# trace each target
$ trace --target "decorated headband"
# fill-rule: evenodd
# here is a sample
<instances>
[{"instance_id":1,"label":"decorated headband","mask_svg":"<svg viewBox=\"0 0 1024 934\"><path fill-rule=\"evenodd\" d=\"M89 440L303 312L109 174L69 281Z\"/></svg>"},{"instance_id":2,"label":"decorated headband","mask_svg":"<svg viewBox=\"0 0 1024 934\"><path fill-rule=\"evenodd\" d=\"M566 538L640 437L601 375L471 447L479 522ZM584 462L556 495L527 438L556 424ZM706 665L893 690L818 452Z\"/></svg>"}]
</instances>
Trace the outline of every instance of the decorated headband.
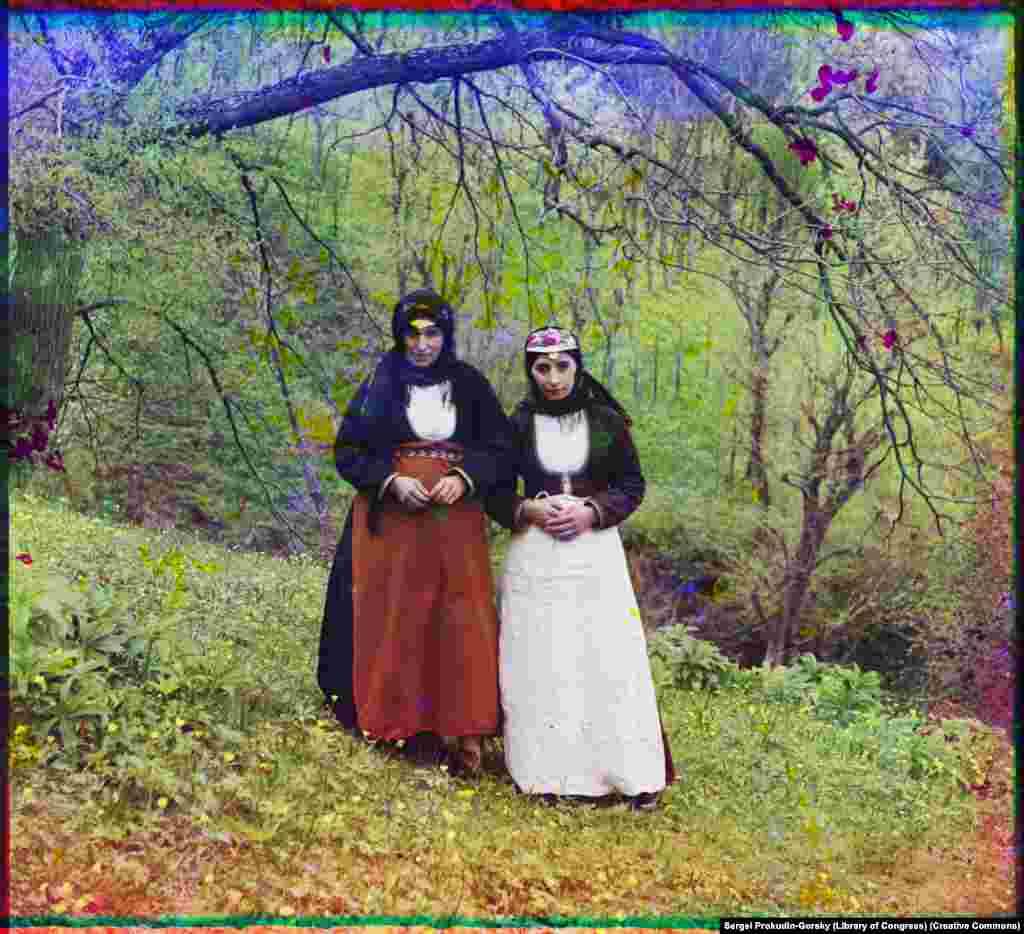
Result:
<instances>
[{"instance_id":1,"label":"decorated headband","mask_svg":"<svg viewBox=\"0 0 1024 934\"><path fill-rule=\"evenodd\" d=\"M527 340L526 353L536 353L555 354L559 352L571 350L579 350L578 343L574 335L567 331L554 327L549 327L532 334Z\"/></svg>"},{"instance_id":2,"label":"decorated headband","mask_svg":"<svg viewBox=\"0 0 1024 934\"><path fill-rule=\"evenodd\" d=\"M447 321L450 315L448 308L444 305L438 305L428 304L418 300L416 303L403 309L403 311L413 315L427 315L442 321ZM414 318L408 322L418 327L422 325L422 319Z\"/></svg>"}]
</instances>

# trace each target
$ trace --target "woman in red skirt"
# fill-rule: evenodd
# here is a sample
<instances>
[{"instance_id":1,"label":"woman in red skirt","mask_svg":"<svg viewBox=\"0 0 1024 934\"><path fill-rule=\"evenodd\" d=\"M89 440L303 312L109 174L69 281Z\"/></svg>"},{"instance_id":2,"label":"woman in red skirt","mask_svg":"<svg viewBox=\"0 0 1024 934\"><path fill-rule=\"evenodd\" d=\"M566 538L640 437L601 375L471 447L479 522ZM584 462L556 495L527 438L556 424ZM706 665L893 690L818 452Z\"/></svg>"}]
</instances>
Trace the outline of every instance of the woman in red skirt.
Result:
<instances>
[{"instance_id":1,"label":"woman in red skirt","mask_svg":"<svg viewBox=\"0 0 1024 934\"><path fill-rule=\"evenodd\" d=\"M495 487L500 465L512 452L511 427L491 386L477 370L455 358L453 310L435 292L423 289L405 296L395 307L391 330L395 344L352 399L334 448L339 473L358 490L337 550L328 588L321 639L317 679L341 724L384 740L406 739L419 760L442 761L442 737L458 738L455 769L476 774L481 762L481 738L499 732L498 627L482 499Z\"/></svg>"}]
</instances>

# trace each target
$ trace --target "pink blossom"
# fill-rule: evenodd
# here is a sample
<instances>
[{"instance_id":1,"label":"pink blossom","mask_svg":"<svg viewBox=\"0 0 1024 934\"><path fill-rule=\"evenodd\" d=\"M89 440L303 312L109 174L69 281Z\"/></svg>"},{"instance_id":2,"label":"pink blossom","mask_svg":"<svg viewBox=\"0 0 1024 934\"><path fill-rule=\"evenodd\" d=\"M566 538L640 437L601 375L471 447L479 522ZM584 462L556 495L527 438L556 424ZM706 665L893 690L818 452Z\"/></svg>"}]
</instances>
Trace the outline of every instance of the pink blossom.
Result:
<instances>
[{"instance_id":1,"label":"pink blossom","mask_svg":"<svg viewBox=\"0 0 1024 934\"><path fill-rule=\"evenodd\" d=\"M44 462L46 466L55 471L60 472L65 472L65 469L60 452L54 452L46 458Z\"/></svg>"},{"instance_id":2,"label":"pink blossom","mask_svg":"<svg viewBox=\"0 0 1024 934\"><path fill-rule=\"evenodd\" d=\"M331 50L330 46L325 46L322 51L324 64L330 64L331 60Z\"/></svg>"},{"instance_id":3,"label":"pink blossom","mask_svg":"<svg viewBox=\"0 0 1024 934\"><path fill-rule=\"evenodd\" d=\"M898 338L897 332L892 328L884 333L882 338L883 344L886 349L892 349L896 346Z\"/></svg>"},{"instance_id":4,"label":"pink blossom","mask_svg":"<svg viewBox=\"0 0 1024 934\"><path fill-rule=\"evenodd\" d=\"M837 29L841 41L847 42L851 39L854 33L854 25L843 18L841 13L836 13Z\"/></svg>"},{"instance_id":5,"label":"pink blossom","mask_svg":"<svg viewBox=\"0 0 1024 934\"><path fill-rule=\"evenodd\" d=\"M868 75L865 87L865 93L871 94L877 90L877 83L879 75L879 70L876 66Z\"/></svg>"},{"instance_id":6,"label":"pink blossom","mask_svg":"<svg viewBox=\"0 0 1024 934\"><path fill-rule=\"evenodd\" d=\"M812 140L805 138L799 138L789 144L788 148L798 156L802 165L806 165L814 161L818 155L818 151L816 145Z\"/></svg>"},{"instance_id":7,"label":"pink blossom","mask_svg":"<svg viewBox=\"0 0 1024 934\"><path fill-rule=\"evenodd\" d=\"M817 87L810 92L813 99L817 102L822 102L831 90L831 86L826 85L825 86Z\"/></svg>"},{"instance_id":8,"label":"pink blossom","mask_svg":"<svg viewBox=\"0 0 1024 934\"><path fill-rule=\"evenodd\" d=\"M30 553L21 553L16 556L16 560L20 561L27 566L31 566L33 562Z\"/></svg>"},{"instance_id":9,"label":"pink blossom","mask_svg":"<svg viewBox=\"0 0 1024 934\"><path fill-rule=\"evenodd\" d=\"M824 63L818 70L818 75L819 81L823 86L827 87L832 80L832 70L830 66Z\"/></svg>"},{"instance_id":10,"label":"pink blossom","mask_svg":"<svg viewBox=\"0 0 1024 934\"><path fill-rule=\"evenodd\" d=\"M852 82L857 78L859 73L857 69L852 69L847 72L837 71L832 73L831 81L836 84L845 85Z\"/></svg>"},{"instance_id":11,"label":"pink blossom","mask_svg":"<svg viewBox=\"0 0 1024 934\"><path fill-rule=\"evenodd\" d=\"M820 237L823 239L828 240L832 238L834 231L831 225L825 224L820 230Z\"/></svg>"}]
</instances>

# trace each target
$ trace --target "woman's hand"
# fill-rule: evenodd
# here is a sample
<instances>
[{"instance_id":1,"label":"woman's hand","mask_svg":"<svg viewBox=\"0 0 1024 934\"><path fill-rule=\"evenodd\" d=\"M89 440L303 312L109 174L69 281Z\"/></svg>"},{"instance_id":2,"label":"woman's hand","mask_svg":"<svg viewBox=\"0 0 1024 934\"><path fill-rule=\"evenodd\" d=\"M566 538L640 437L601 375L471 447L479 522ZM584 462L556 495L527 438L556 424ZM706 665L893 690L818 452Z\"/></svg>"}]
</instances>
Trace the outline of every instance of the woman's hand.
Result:
<instances>
[{"instance_id":1,"label":"woman's hand","mask_svg":"<svg viewBox=\"0 0 1024 934\"><path fill-rule=\"evenodd\" d=\"M524 501L522 509L522 515L528 524L543 528L548 520L557 514L558 506L549 498L535 499L531 498Z\"/></svg>"},{"instance_id":2,"label":"woman's hand","mask_svg":"<svg viewBox=\"0 0 1024 934\"><path fill-rule=\"evenodd\" d=\"M565 541L574 539L594 526L596 519L595 510L582 502L564 502L556 506L554 514L549 517L544 524L543 529L553 537Z\"/></svg>"},{"instance_id":3,"label":"woman's hand","mask_svg":"<svg viewBox=\"0 0 1024 934\"><path fill-rule=\"evenodd\" d=\"M430 503L432 497L418 479L400 475L394 478L387 489L391 494L407 511L416 512L426 508Z\"/></svg>"},{"instance_id":4,"label":"woman's hand","mask_svg":"<svg viewBox=\"0 0 1024 934\"><path fill-rule=\"evenodd\" d=\"M459 474L443 477L434 487L429 494L430 499L436 503L450 505L456 502L464 496L468 489L466 482Z\"/></svg>"}]
</instances>

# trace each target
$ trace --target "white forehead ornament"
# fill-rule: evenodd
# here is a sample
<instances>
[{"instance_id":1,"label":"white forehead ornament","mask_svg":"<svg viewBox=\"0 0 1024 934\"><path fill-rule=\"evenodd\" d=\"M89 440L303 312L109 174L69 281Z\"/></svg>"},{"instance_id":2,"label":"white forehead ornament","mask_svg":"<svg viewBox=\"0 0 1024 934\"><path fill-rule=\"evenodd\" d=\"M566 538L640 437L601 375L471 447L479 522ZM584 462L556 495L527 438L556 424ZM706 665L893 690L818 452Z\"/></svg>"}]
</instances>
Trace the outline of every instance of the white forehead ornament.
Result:
<instances>
[{"instance_id":1,"label":"white forehead ornament","mask_svg":"<svg viewBox=\"0 0 1024 934\"><path fill-rule=\"evenodd\" d=\"M574 336L570 333L557 328L552 327L535 332L528 340L526 350L532 353L543 353L551 359L557 359L557 355L561 352L571 350L578 350L578 344Z\"/></svg>"}]
</instances>

